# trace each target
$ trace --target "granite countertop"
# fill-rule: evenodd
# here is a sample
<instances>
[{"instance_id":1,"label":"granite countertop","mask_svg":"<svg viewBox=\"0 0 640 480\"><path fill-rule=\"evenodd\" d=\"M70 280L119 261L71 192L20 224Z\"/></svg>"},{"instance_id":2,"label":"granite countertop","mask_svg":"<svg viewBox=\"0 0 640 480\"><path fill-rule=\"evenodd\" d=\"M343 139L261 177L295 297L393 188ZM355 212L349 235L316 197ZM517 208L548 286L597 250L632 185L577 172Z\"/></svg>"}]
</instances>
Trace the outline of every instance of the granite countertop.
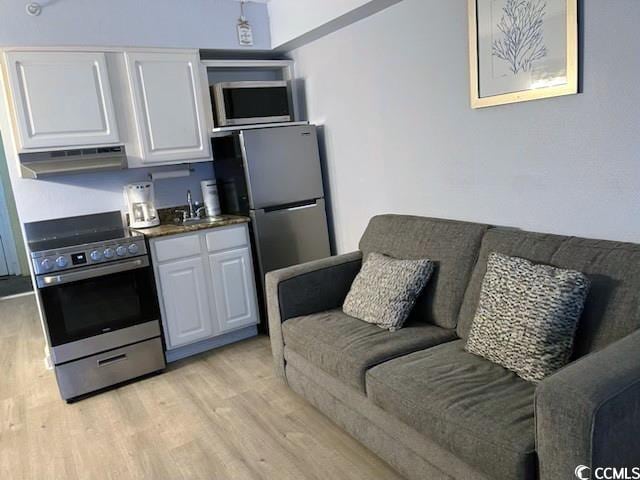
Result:
<instances>
[{"instance_id":1,"label":"granite countertop","mask_svg":"<svg viewBox=\"0 0 640 480\"><path fill-rule=\"evenodd\" d=\"M141 229L131 229L144 235L149 238L153 238L199 231L201 230L218 228L236 224L249 223L250 217L235 215L229 215L225 214L200 223L184 225L175 222L179 215L176 215L175 210L184 207L176 207L168 209L159 209L158 214L161 221L159 226Z\"/></svg>"}]
</instances>

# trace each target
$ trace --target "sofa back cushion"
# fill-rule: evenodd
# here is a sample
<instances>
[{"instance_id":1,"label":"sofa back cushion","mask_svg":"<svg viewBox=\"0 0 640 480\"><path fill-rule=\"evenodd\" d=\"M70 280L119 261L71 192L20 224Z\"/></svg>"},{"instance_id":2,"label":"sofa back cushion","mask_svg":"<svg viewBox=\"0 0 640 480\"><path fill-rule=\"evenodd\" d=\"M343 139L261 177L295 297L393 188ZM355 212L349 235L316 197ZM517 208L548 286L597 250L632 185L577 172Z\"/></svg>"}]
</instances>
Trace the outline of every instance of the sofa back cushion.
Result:
<instances>
[{"instance_id":1,"label":"sofa back cushion","mask_svg":"<svg viewBox=\"0 0 640 480\"><path fill-rule=\"evenodd\" d=\"M550 263L559 267L578 270L586 274L592 283L578 327L574 344L574 358L599 350L640 328L640 245L620 242L587 239L574 237L566 240L554 254Z\"/></svg>"},{"instance_id":2,"label":"sofa back cushion","mask_svg":"<svg viewBox=\"0 0 640 480\"><path fill-rule=\"evenodd\" d=\"M490 228L484 237L476 265L473 271L459 314L457 333L462 338L467 338L478 304L482 282L486 271L488 255L493 252L525 258L534 262L583 272L590 279L591 287L578 326L573 349L573 359L577 358L587 353L598 350L640 328L640 245L529 232L503 228Z\"/></svg>"},{"instance_id":3,"label":"sofa back cushion","mask_svg":"<svg viewBox=\"0 0 640 480\"><path fill-rule=\"evenodd\" d=\"M506 228L490 228L483 239L477 262L471 276L460 311L457 328L458 336L467 339L479 302L482 284L487 268L487 264L490 253L495 252L505 255L523 258L536 263L550 264L553 254L568 237L522 231Z\"/></svg>"},{"instance_id":4,"label":"sofa back cushion","mask_svg":"<svg viewBox=\"0 0 640 480\"><path fill-rule=\"evenodd\" d=\"M590 283L586 275L579 271L534 263L522 258L506 256L493 251L489 256L486 273L483 281L479 303L465 347L466 351L483 357L512 371L525 380L537 383L569 363L576 331L588 292Z\"/></svg>"},{"instance_id":5,"label":"sofa back cushion","mask_svg":"<svg viewBox=\"0 0 640 480\"><path fill-rule=\"evenodd\" d=\"M459 310L467 285L471 271L475 263L483 236L487 229L487 225L456 221L403 215L381 215L372 218L360 242L360 248L365 259L369 253L376 252L400 259L415 259L428 258L434 262L435 269L429 282L417 300L408 322L417 321L431 323L446 328L455 328Z\"/></svg>"}]
</instances>

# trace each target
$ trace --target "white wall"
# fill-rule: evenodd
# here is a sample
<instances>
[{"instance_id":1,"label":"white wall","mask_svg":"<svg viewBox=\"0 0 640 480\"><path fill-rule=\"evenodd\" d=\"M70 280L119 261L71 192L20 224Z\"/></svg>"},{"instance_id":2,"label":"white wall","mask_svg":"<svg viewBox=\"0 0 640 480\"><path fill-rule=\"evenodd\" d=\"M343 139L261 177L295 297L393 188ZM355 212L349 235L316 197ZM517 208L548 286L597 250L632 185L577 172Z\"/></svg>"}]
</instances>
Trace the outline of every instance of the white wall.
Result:
<instances>
[{"instance_id":1,"label":"white wall","mask_svg":"<svg viewBox=\"0 0 640 480\"><path fill-rule=\"evenodd\" d=\"M390 212L443 217L515 226L532 230L640 242L640 45L636 21L640 16L640 3L636 0L584 0L584 88L583 94L478 110L469 108L467 25L466 1L406 0L293 52L298 75L304 78L310 120L325 125L326 161L338 251L354 250L370 216Z\"/></svg>"},{"instance_id":2,"label":"white wall","mask_svg":"<svg viewBox=\"0 0 640 480\"><path fill-rule=\"evenodd\" d=\"M268 7L271 30L272 47L276 48L308 32L369 2L369 0L269 0Z\"/></svg>"},{"instance_id":3,"label":"white wall","mask_svg":"<svg viewBox=\"0 0 640 480\"><path fill-rule=\"evenodd\" d=\"M37 0L43 7L41 15L36 17L28 16L25 11L26 0L3 0L0 4L0 46L63 45L147 46L212 49L239 49L236 30L237 20L240 14L238 0L107 0ZM245 13L253 28L255 49L270 49L268 16L266 3L247 2Z\"/></svg>"}]
</instances>

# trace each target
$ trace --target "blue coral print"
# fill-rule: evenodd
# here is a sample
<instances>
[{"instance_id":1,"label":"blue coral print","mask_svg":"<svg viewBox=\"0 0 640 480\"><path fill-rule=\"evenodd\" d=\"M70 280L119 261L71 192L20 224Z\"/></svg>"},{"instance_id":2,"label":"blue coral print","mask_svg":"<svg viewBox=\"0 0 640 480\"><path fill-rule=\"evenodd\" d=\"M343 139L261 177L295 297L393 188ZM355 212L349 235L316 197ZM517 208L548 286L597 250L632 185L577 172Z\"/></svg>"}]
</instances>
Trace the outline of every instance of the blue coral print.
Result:
<instances>
[{"instance_id":1,"label":"blue coral print","mask_svg":"<svg viewBox=\"0 0 640 480\"><path fill-rule=\"evenodd\" d=\"M543 29L547 3L543 0L506 0L502 12L502 16L496 27L503 37L492 42L492 55L508 63L509 69L514 75L531 70L534 62L547 56L548 51L544 43Z\"/></svg>"}]
</instances>

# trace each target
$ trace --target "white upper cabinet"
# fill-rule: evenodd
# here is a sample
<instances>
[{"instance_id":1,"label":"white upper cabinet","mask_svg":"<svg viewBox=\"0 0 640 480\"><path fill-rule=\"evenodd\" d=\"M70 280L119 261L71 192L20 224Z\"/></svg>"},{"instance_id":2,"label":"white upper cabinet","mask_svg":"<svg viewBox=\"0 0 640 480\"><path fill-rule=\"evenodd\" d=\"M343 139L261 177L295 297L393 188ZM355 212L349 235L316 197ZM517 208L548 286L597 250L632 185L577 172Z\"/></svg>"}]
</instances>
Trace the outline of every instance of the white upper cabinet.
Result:
<instances>
[{"instance_id":1,"label":"white upper cabinet","mask_svg":"<svg viewBox=\"0 0 640 480\"><path fill-rule=\"evenodd\" d=\"M140 150L139 157L131 156L129 167L150 165L196 161L211 158L207 118L205 114L200 61L198 52L125 51L129 85L133 99L135 120Z\"/></svg>"},{"instance_id":2,"label":"white upper cabinet","mask_svg":"<svg viewBox=\"0 0 640 480\"><path fill-rule=\"evenodd\" d=\"M27 151L74 147L117 144L120 140L116 120L105 54L100 52L41 51L6 51L5 58L8 84L12 101L16 131L16 140L19 151Z\"/></svg>"}]
</instances>

